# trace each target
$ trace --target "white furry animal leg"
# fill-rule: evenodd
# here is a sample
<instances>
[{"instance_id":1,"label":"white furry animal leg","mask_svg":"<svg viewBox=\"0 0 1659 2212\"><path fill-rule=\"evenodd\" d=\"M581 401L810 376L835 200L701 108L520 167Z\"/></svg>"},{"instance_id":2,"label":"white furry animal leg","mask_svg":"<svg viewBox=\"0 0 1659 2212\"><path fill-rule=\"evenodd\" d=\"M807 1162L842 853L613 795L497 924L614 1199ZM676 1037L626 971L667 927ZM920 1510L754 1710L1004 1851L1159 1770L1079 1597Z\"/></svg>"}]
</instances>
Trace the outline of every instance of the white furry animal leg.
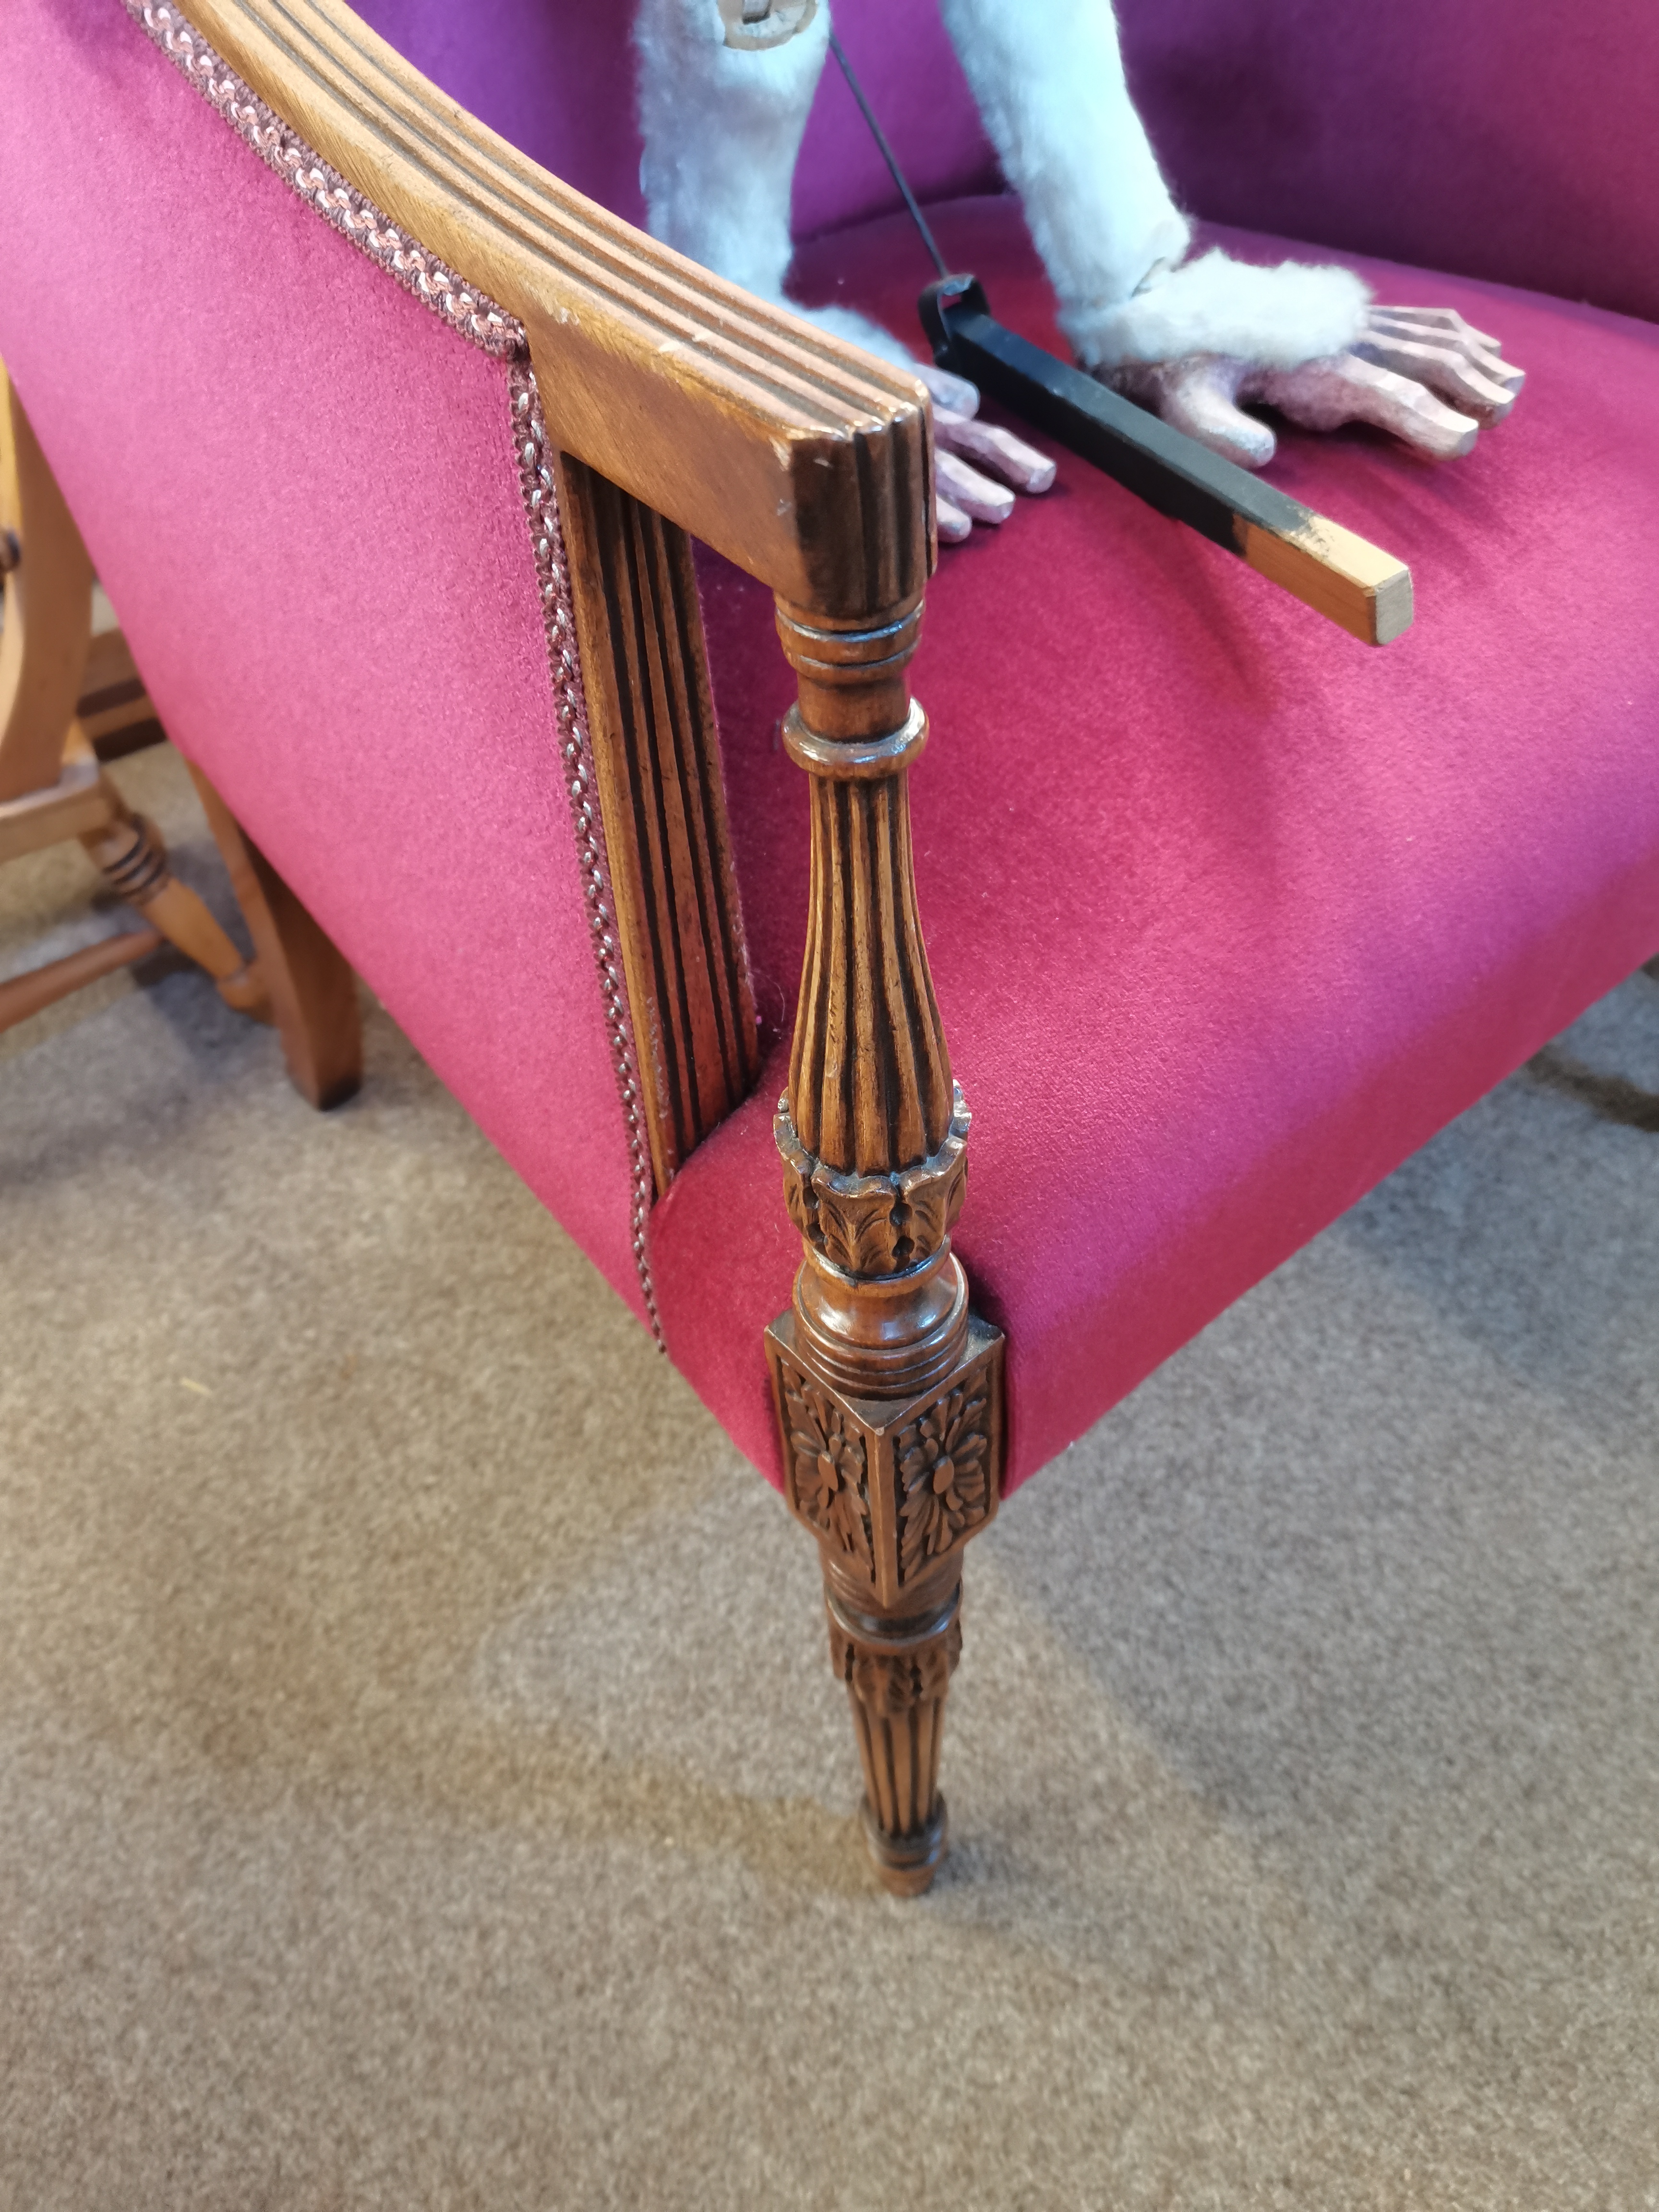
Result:
<instances>
[{"instance_id":1,"label":"white furry animal leg","mask_svg":"<svg viewBox=\"0 0 1659 2212\"><path fill-rule=\"evenodd\" d=\"M1057 9L1048 0L942 0L942 15L1009 181L1021 196L1028 224L1060 302L1062 326L1076 343L1075 321L1130 298L1158 264L1178 262L1190 244L1190 228L1176 207L1127 92L1110 0L1078 0Z\"/></svg>"},{"instance_id":2,"label":"white furry animal leg","mask_svg":"<svg viewBox=\"0 0 1659 2212\"><path fill-rule=\"evenodd\" d=\"M843 308L803 309L786 298L783 287L792 253L789 222L793 175L828 47L830 20L824 0L806 27L767 48L728 46L719 0L639 0L635 28L644 153L641 179L652 234L719 274L828 331L908 369L926 383L945 415L939 439L942 453L956 447L1026 492L1043 490L1053 479L1053 465L1004 432L981 429L969 422L979 402L973 385L917 361L903 343L864 316ZM1012 496L969 468L948 459L945 467L963 503L957 506L942 484L938 506L940 536L950 542L970 534L973 518L1000 521L1012 504Z\"/></svg>"},{"instance_id":3,"label":"white furry animal leg","mask_svg":"<svg viewBox=\"0 0 1659 2212\"><path fill-rule=\"evenodd\" d=\"M789 224L793 176L827 50L830 14L822 1L811 22L798 34L767 50L741 50L727 46L718 0L640 0L635 24L643 155L641 180L651 233L711 270L828 331L904 367L915 366L908 350L876 324L845 308L803 309L785 296L784 283L792 253Z\"/></svg>"},{"instance_id":4,"label":"white furry animal leg","mask_svg":"<svg viewBox=\"0 0 1659 2212\"><path fill-rule=\"evenodd\" d=\"M792 182L801 140L828 50L829 12L822 6L806 30L768 52L728 48L717 0L639 0L635 26L643 155L641 180L652 234L705 266L770 301L780 301L792 251L789 225Z\"/></svg>"},{"instance_id":5,"label":"white furry animal leg","mask_svg":"<svg viewBox=\"0 0 1659 2212\"><path fill-rule=\"evenodd\" d=\"M1233 356L1285 369L1346 348L1360 332L1370 295L1349 270L1285 264L1273 270L1243 265L1216 252L1178 267L1190 243L1190 228L1175 205L1127 91L1110 0L1076 0L1061 10L1042 0L941 0L945 19L1009 180L1022 195L1028 222L1060 303L1060 325L1087 368L1169 362L1193 355Z\"/></svg>"}]
</instances>

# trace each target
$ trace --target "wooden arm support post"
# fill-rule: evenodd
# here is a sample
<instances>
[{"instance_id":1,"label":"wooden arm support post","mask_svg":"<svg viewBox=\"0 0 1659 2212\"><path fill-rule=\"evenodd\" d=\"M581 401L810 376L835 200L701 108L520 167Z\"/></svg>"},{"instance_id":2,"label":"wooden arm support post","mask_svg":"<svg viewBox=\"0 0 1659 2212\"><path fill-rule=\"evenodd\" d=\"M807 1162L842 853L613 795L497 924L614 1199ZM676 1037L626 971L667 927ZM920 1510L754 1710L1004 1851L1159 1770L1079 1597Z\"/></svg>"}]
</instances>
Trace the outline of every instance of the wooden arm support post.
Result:
<instances>
[{"instance_id":1,"label":"wooden arm support post","mask_svg":"<svg viewBox=\"0 0 1659 2212\"><path fill-rule=\"evenodd\" d=\"M545 435L568 548L589 728L658 1191L753 1077L752 1026L687 538L704 540L770 587L800 692L786 738L812 781L812 915L789 1091L778 1117L788 1202L805 1245L793 1306L767 1334L793 1508L823 1547L835 1665L849 1685L865 1764L869 1837L884 1881L905 1893L925 1887L945 1849L937 1767L945 1689L957 1656L962 1544L995 1512L1002 1459L1002 1339L974 1318L948 1234L962 1201L968 1116L951 1077L916 916L908 817L908 769L927 737L904 681L934 556L929 402L920 381L721 281L584 199L463 112L337 0L185 0L191 20L230 66L352 185L517 320L526 334Z\"/></svg>"},{"instance_id":2,"label":"wooden arm support post","mask_svg":"<svg viewBox=\"0 0 1659 2212\"><path fill-rule=\"evenodd\" d=\"M783 1443L787 1503L821 1544L834 1668L848 1683L865 1774L865 1832L887 1887L908 1895L925 1889L946 1851L946 1815L938 1778L945 1696L959 1652L962 1546L995 1514L1002 1462L1002 1337L969 1315L966 1279L949 1242L964 1195L969 1115L951 1068L916 913L908 812L908 769L927 743L927 723L904 683L922 613L919 593L874 622L833 624L779 601L778 629L799 679L799 703L785 720L785 746L812 780L811 914L789 1085L775 1119L788 1209L804 1242L793 1308L768 1330L767 1347Z\"/></svg>"}]
</instances>

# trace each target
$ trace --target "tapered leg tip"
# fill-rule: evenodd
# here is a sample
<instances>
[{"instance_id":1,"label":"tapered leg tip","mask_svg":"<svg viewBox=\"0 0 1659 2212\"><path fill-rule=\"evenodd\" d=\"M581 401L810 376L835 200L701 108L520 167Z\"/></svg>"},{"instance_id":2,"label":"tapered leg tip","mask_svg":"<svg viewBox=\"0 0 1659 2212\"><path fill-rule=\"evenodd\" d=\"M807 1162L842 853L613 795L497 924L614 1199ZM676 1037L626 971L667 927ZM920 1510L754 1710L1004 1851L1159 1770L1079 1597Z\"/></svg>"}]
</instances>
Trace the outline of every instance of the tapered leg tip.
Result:
<instances>
[{"instance_id":1,"label":"tapered leg tip","mask_svg":"<svg viewBox=\"0 0 1659 2212\"><path fill-rule=\"evenodd\" d=\"M940 1793L928 1823L915 1835L892 1836L881 1828L867 1797L860 1808L867 1846L882 1884L893 1895L916 1897L925 1893L948 1853L948 1819L945 1797Z\"/></svg>"}]
</instances>

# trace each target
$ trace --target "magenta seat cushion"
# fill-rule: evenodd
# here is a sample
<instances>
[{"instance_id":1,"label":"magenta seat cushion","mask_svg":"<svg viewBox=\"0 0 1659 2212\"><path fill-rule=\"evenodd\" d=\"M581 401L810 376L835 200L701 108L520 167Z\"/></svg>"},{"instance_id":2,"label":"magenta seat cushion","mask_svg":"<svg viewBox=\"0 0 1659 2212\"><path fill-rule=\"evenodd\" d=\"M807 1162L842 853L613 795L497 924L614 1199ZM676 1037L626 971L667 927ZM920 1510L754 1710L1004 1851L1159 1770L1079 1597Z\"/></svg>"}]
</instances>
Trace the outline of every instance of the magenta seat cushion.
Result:
<instances>
[{"instance_id":1,"label":"magenta seat cushion","mask_svg":"<svg viewBox=\"0 0 1659 2212\"><path fill-rule=\"evenodd\" d=\"M969 1200L958 1240L981 1308L1010 1332L1011 1480L1032 1474L1195 1332L1659 945L1659 328L1535 295L1364 264L1386 296L1454 304L1502 337L1531 378L1518 410L1462 463L1437 467L1370 431L1285 438L1273 480L1412 562L1418 624L1391 647L1369 651L1070 456L1054 493L942 558L913 676L934 734L913 780L920 902L955 1066L975 1116ZM798 1245L781 1204L769 1119L785 1068L776 1045L760 1092L700 1150L653 1216L653 1258L671 1352L749 1455L778 1477L758 1332L787 1304ZM806 783L777 745L775 726L790 696L763 591L710 562L704 594L745 918L768 1037L787 1034L805 927ZM947 258L980 272L1005 320L1053 343L1048 295L1012 206L989 199L940 212ZM924 267L903 222L890 219L810 252L801 272L809 295L860 300L907 333ZM1280 242L1231 237L1237 250L1278 255Z\"/></svg>"}]
</instances>

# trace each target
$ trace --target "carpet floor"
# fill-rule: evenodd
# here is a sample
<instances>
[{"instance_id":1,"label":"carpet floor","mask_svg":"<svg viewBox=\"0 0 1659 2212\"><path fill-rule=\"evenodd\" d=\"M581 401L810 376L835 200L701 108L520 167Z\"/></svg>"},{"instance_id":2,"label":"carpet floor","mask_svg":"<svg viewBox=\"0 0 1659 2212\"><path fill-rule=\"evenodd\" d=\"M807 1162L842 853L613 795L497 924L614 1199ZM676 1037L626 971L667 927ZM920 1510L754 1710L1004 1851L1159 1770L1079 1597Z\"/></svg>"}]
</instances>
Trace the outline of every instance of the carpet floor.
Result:
<instances>
[{"instance_id":1,"label":"carpet floor","mask_svg":"<svg viewBox=\"0 0 1659 2212\"><path fill-rule=\"evenodd\" d=\"M787 2209L1279 2208L1652 2212L1659 2188L1659 981L1638 974L1188 1348L1029 1488L975 1549L945 1757L955 1850L931 1896L902 1905L875 1891L860 1856L851 1727L826 1666L812 1548L578 1254L373 1006L362 1097L318 1118L286 1086L274 1035L223 1011L204 978L166 957L98 985L0 1039L0 2197L20 2212L276 2208ZM114 926L77 848L0 872L0 969L9 971ZM168 830L179 872L231 912L178 759L163 749L121 763L116 780Z\"/></svg>"}]
</instances>

